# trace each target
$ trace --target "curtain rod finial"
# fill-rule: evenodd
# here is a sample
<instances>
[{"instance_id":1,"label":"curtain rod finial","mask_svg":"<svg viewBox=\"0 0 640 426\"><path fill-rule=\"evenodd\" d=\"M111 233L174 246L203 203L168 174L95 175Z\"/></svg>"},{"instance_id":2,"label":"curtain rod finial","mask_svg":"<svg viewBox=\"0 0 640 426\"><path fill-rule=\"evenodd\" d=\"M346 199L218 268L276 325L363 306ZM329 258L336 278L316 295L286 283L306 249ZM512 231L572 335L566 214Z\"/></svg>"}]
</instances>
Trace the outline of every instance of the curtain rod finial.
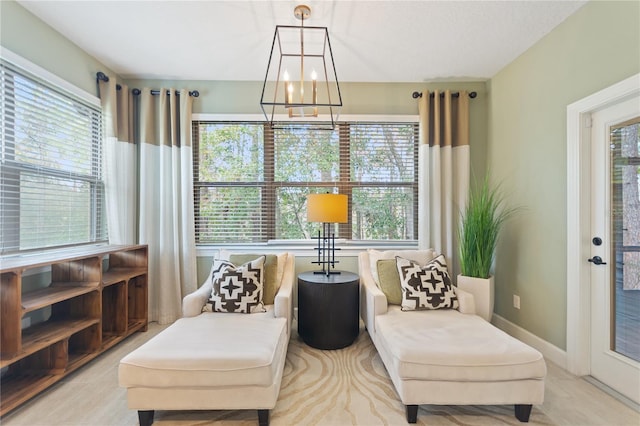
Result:
<instances>
[{"instance_id":1,"label":"curtain rod finial","mask_svg":"<svg viewBox=\"0 0 640 426\"><path fill-rule=\"evenodd\" d=\"M98 81L103 81L107 82L109 81L109 77L105 74L103 72L99 71L98 73L97 71L96 77Z\"/></svg>"},{"instance_id":2,"label":"curtain rod finial","mask_svg":"<svg viewBox=\"0 0 640 426\"><path fill-rule=\"evenodd\" d=\"M415 90L412 94L413 99L421 98L422 97L422 93L416 91Z\"/></svg>"}]
</instances>

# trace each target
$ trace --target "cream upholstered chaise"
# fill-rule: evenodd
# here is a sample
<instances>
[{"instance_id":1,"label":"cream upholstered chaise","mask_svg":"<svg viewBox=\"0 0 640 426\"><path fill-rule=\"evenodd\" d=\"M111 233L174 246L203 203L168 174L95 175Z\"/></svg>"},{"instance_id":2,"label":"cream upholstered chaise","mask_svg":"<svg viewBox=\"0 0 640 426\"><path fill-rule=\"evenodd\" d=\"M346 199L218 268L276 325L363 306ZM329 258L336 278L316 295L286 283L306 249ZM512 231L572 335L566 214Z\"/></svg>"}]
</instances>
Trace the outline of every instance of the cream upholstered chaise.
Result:
<instances>
[{"instance_id":1,"label":"cream upholstered chaise","mask_svg":"<svg viewBox=\"0 0 640 426\"><path fill-rule=\"evenodd\" d=\"M396 299L394 283L390 284L388 262L395 262L396 256L409 259L418 264L424 264L437 255L432 250L392 252L370 250L359 254L359 268L361 287L361 317L402 402L406 407L407 422L416 423L418 406L423 404L444 405L484 405L515 404L515 416L522 422L528 422L532 406L543 402L546 365L542 356L539 352L498 329L475 314L473 295L453 287L458 301L458 309L421 310L403 311L400 306L388 303L387 298Z\"/></svg>"},{"instance_id":2,"label":"cream upholstered chaise","mask_svg":"<svg viewBox=\"0 0 640 426\"><path fill-rule=\"evenodd\" d=\"M119 368L119 383L127 388L128 408L138 410L140 426L152 425L155 410L179 410L258 409L259 425L269 425L269 410L275 407L280 388L291 329L294 270L295 259L292 253L277 255L277 268L275 274L277 285L271 289L273 301L267 300L268 290L265 285L265 312L247 313L210 312L207 302L211 296L213 268L206 282L196 291L183 299L183 317L122 359Z\"/></svg>"}]
</instances>

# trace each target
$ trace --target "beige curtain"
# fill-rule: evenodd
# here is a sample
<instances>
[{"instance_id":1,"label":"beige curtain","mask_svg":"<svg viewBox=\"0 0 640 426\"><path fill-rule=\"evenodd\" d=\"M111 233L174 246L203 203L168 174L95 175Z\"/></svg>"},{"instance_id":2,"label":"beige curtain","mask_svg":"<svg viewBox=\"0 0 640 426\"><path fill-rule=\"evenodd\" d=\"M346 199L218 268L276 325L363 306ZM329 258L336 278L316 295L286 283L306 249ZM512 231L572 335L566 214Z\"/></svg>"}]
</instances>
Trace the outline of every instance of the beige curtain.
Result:
<instances>
[{"instance_id":1,"label":"beige curtain","mask_svg":"<svg viewBox=\"0 0 640 426\"><path fill-rule=\"evenodd\" d=\"M134 136L133 107L133 98L127 86L123 85L117 91L115 79L110 77L109 81L99 80L99 92L103 113L104 138L103 149L103 173L105 185L106 210L109 239L111 244L135 244L137 240L137 152Z\"/></svg>"},{"instance_id":2,"label":"beige curtain","mask_svg":"<svg viewBox=\"0 0 640 426\"><path fill-rule=\"evenodd\" d=\"M420 132L419 161L419 248L432 248L445 255L453 277L459 273L457 235L460 213L466 204L469 188L470 162L469 131L469 98L467 92L461 91L458 97L453 97L451 91L447 90L442 93L438 91L431 92L425 91L419 101Z\"/></svg>"},{"instance_id":3,"label":"beige curtain","mask_svg":"<svg viewBox=\"0 0 640 426\"><path fill-rule=\"evenodd\" d=\"M152 95L149 88L142 90L140 98L140 199L139 241L149 245L149 319L164 324L172 322L181 317L181 298L196 289L196 256L193 201L193 170L191 136L192 99L187 90L182 90L178 96L173 89L160 89L160 95Z\"/></svg>"}]
</instances>

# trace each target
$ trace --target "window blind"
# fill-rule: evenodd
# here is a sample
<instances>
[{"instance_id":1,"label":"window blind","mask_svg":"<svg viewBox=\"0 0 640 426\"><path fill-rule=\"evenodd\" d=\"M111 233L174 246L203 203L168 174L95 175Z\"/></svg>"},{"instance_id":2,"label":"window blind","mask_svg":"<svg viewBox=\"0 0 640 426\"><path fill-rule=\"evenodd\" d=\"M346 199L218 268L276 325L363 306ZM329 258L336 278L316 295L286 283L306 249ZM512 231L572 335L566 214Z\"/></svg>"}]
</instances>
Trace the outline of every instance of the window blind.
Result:
<instances>
[{"instance_id":1,"label":"window blind","mask_svg":"<svg viewBox=\"0 0 640 426\"><path fill-rule=\"evenodd\" d=\"M104 202L104 184L102 180L102 120L100 108L90 104L8 61L2 60L0 64L0 115L2 122L0 189L0 208L1 250L3 254L21 251L105 241L107 236Z\"/></svg>"},{"instance_id":2,"label":"window blind","mask_svg":"<svg viewBox=\"0 0 640 426\"><path fill-rule=\"evenodd\" d=\"M315 236L319 225L306 221L306 196L311 193L329 192L346 194L349 198L350 223L337 225L336 231L340 238L359 240L417 240L417 155L418 127L416 123L339 123L334 131L317 131L310 125L283 126L273 129L263 123L215 122L193 121L194 148L194 183L196 227L196 240L198 244L262 242L272 239L307 239Z\"/></svg>"}]
</instances>

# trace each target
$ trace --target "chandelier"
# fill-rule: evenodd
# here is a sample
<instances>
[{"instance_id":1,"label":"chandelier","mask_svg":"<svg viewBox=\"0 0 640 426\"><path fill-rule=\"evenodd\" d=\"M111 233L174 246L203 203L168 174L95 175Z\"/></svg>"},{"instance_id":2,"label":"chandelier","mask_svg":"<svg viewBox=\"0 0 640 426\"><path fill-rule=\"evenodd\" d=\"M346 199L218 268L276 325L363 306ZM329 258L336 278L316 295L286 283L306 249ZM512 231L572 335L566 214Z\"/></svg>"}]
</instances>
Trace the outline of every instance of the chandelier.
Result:
<instances>
[{"instance_id":1,"label":"chandelier","mask_svg":"<svg viewBox=\"0 0 640 426\"><path fill-rule=\"evenodd\" d=\"M305 27L304 23L311 13L310 6L298 5L294 10L294 16L302 22L300 26L277 25L275 31L264 82L260 104L266 119L272 127L288 127L293 122L311 123L316 129L334 129L342 101L327 27Z\"/></svg>"}]
</instances>

